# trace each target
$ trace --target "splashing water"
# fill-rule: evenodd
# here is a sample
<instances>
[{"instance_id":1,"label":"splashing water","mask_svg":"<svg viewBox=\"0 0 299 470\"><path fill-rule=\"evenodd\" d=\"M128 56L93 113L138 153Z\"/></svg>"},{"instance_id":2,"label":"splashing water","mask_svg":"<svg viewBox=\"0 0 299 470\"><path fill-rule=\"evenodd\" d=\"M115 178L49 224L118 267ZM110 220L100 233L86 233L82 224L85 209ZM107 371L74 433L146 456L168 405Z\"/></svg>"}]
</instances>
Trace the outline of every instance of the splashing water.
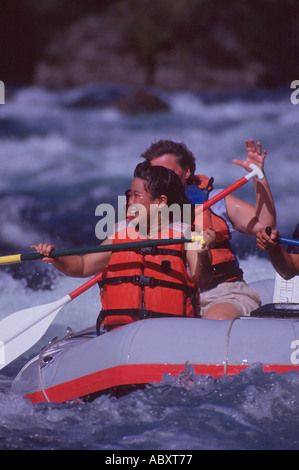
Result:
<instances>
[{"instance_id":1,"label":"splashing water","mask_svg":"<svg viewBox=\"0 0 299 470\"><path fill-rule=\"evenodd\" d=\"M297 208L298 150L298 108L290 103L289 91L266 93L258 91L251 96L205 96L194 93L165 94L171 111L153 115L125 116L111 107L76 109L64 105L71 96L36 88L19 89L12 101L0 108L1 137L0 156L3 171L0 176L0 238L2 255L30 251L30 245L43 240L55 242L57 249L98 243L94 232L96 223L95 208L102 202L115 204L118 195L122 195L129 185L140 154L155 140L162 138L185 142L196 156L198 172L215 177L215 187L224 187L243 176L243 170L230 162L234 158L245 158L244 140L252 137L267 149L266 172L276 202L278 227L284 236L290 236L298 220ZM103 450L184 449L298 449L299 414L298 389L299 374L294 372L284 374L264 373L258 364L235 376L216 379L206 376L196 376L190 363L178 377L165 376L162 384L149 386L118 399L105 395L88 404L45 404L33 405L10 392L12 380L25 362L56 334L63 336L68 325L77 331L94 324L99 310L98 289L93 288L61 311L41 342L4 370L0 376L0 449L99 449ZM72 291L83 282L60 276L40 261L0 268L1 305L0 318L20 309L53 301ZM247 281L272 278L274 271L267 257L256 251L254 238L235 233L233 242ZM254 203L253 186L249 182L236 195Z\"/></svg>"}]
</instances>

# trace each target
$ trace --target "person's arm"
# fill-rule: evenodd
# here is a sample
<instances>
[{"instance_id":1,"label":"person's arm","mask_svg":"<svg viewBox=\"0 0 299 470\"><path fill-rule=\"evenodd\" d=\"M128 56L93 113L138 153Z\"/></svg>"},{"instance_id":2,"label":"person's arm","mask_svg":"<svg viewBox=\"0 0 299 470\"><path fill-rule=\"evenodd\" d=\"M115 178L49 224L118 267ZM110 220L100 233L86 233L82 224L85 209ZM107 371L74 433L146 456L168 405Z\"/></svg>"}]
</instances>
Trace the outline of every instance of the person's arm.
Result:
<instances>
[{"instance_id":1,"label":"person's arm","mask_svg":"<svg viewBox=\"0 0 299 470\"><path fill-rule=\"evenodd\" d=\"M272 230L270 237L266 232L265 229L263 229L257 233L257 246L259 249L268 251L271 262L276 271L286 280L290 279L299 274L299 254L294 254L286 252L279 244L278 241L279 232L276 230Z\"/></svg>"},{"instance_id":2,"label":"person's arm","mask_svg":"<svg viewBox=\"0 0 299 470\"><path fill-rule=\"evenodd\" d=\"M249 235L256 235L258 231L267 226L275 227L276 223L276 212L272 194L266 176L261 180L254 176L255 193L256 197L256 202L255 206L232 195L227 196L225 199L228 216L236 230ZM249 165L252 163L258 166L264 173L264 164L267 153L265 149L262 153L260 141L255 145L253 138L249 141L245 141L247 150L247 157L245 161L234 159L233 163L237 164L250 171Z\"/></svg>"},{"instance_id":3,"label":"person's arm","mask_svg":"<svg viewBox=\"0 0 299 470\"><path fill-rule=\"evenodd\" d=\"M111 252L105 252L88 254L81 256L76 255L63 257L51 258L51 252L55 249L54 245L41 243L38 245L33 245L30 247L46 257L42 261L52 264L57 270L66 275L72 277L88 277L102 272L107 264L109 263ZM101 244L111 244L111 239L107 239Z\"/></svg>"},{"instance_id":4,"label":"person's arm","mask_svg":"<svg viewBox=\"0 0 299 470\"><path fill-rule=\"evenodd\" d=\"M207 289L212 281L214 273L212 266L212 258L210 249L215 245L216 238L216 234L214 230L210 229L202 233L202 235L205 241L205 245L202 246L199 242L195 242L187 244L186 251L186 256L187 260L191 273L192 279L195 285L203 289Z\"/></svg>"}]
</instances>

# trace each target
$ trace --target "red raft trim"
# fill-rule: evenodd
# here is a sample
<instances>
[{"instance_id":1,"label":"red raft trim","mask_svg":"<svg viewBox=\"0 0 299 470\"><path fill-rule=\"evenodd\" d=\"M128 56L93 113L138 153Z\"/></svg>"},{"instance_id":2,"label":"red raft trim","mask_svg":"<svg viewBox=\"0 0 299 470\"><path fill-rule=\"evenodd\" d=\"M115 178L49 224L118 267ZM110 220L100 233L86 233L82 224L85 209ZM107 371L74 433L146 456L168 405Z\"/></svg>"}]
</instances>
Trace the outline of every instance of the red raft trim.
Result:
<instances>
[{"instance_id":1,"label":"red raft trim","mask_svg":"<svg viewBox=\"0 0 299 470\"><path fill-rule=\"evenodd\" d=\"M61 403L119 386L128 385L137 385L155 383L161 383L165 373L175 376L184 371L184 365L180 364L134 364L130 365L122 365L77 378L71 381L65 382L45 389L47 399L43 391L38 391L24 395L24 399L30 399L33 404L50 401L50 402ZM199 364L195 365L191 364L197 375L208 375L218 379L224 375L224 365ZM263 372L272 372L285 373L294 370L299 370L299 366L289 365L266 365L263 366ZM237 374L250 366L245 364L243 365L227 365L225 374L229 376Z\"/></svg>"}]
</instances>

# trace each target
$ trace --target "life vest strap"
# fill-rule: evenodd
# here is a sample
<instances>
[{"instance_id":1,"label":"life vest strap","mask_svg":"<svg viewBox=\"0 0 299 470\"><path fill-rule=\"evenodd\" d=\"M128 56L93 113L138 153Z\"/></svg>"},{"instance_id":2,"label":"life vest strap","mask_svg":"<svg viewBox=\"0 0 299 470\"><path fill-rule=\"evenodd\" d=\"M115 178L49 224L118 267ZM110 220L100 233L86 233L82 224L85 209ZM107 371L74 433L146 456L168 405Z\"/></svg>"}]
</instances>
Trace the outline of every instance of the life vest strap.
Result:
<instances>
[{"instance_id":1,"label":"life vest strap","mask_svg":"<svg viewBox=\"0 0 299 470\"><path fill-rule=\"evenodd\" d=\"M194 289L187 286L186 285L164 280L156 279L156 278L143 275L135 275L131 276L118 276L110 278L103 279L98 283L101 288L106 285L118 285L124 283L131 283L142 288L147 287L153 288L158 286L168 288L179 290L182 290L188 293L192 292Z\"/></svg>"},{"instance_id":2,"label":"life vest strap","mask_svg":"<svg viewBox=\"0 0 299 470\"><path fill-rule=\"evenodd\" d=\"M235 261L230 261L221 263L213 265L214 276L212 281L207 290L217 287L221 283L228 282L243 281L243 272L241 268L239 268Z\"/></svg>"},{"instance_id":3,"label":"life vest strap","mask_svg":"<svg viewBox=\"0 0 299 470\"><path fill-rule=\"evenodd\" d=\"M176 249L161 248L157 246L149 246L151 247L147 247L139 248L140 247L125 249L121 251L133 251L139 254L146 255L156 256L157 255L175 256L179 257L184 258L184 252Z\"/></svg>"},{"instance_id":4,"label":"life vest strap","mask_svg":"<svg viewBox=\"0 0 299 470\"><path fill-rule=\"evenodd\" d=\"M218 241L217 243L217 240L214 246L213 249L230 249L231 247L230 242L227 240L223 240L225 241Z\"/></svg>"}]
</instances>

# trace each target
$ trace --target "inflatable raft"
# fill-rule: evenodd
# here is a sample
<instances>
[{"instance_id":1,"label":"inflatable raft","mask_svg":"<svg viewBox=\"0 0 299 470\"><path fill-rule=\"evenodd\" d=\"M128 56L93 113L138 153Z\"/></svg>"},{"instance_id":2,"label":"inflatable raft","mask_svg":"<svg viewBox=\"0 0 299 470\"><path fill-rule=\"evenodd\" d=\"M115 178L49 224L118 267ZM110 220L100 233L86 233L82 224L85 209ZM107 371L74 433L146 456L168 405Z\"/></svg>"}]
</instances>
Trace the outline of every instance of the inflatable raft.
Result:
<instances>
[{"instance_id":1,"label":"inflatable raft","mask_svg":"<svg viewBox=\"0 0 299 470\"><path fill-rule=\"evenodd\" d=\"M233 320L219 321L196 318L166 318L142 320L113 330L98 337L94 327L77 333L69 332L63 339L55 339L50 343L20 371L13 383L12 391L35 403L42 402L65 402L80 398L89 401L102 393L125 393L133 387L141 387L153 383L161 383L165 374L176 376L185 370L186 364L192 365L195 373L217 377L236 374L253 364L262 363L265 372L275 371L281 373L299 369L299 304L289 303L265 304L249 317L243 317ZM263 291L264 295L268 286L264 284Z\"/></svg>"}]
</instances>

